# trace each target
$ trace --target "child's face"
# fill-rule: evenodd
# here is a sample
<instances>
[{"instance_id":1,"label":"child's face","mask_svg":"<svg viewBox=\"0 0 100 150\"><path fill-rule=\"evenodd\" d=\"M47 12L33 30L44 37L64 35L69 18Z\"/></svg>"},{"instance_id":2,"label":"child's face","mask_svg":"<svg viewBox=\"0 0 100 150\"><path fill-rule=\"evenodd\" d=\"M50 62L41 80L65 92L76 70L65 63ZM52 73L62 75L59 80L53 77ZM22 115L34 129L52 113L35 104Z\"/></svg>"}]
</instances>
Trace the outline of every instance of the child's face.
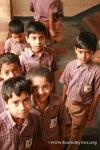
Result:
<instances>
[{"instance_id":1,"label":"child's face","mask_svg":"<svg viewBox=\"0 0 100 150\"><path fill-rule=\"evenodd\" d=\"M30 44L31 48L34 53L38 53L41 52L42 48L44 48L46 39L44 34L40 33L32 33L30 34L28 35L30 36L26 36L26 41Z\"/></svg>"},{"instance_id":2,"label":"child's face","mask_svg":"<svg viewBox=\"0 0 100 150\"><path fill-rule=\"evenodd\" d=\"M18 34L12 33L12 38L18 43L22 43L25 39L24 33L20 33Z\"/></svg>"},{"instance_id":3,"label":"child's face","mask_svg":"<svg viewBox=\"0 0 100 150\"><path fill-rule=\"evenodd\" d=\"M86 49L75 48L75 52L77 56L78 60L79 59L82 64L88 63L92 58L93 54L93 52Z\"/></svg>"},{"instance_id":4,"label":"child's face","mask_svg":"<svg viewBox=\"0 0 100 150\"><path fill-rule=\"evenodd\" d=\"M25 119L27 116L32 106L31 97L28 93L22 92L18 97L13 91L12 95L11 99L10 97L7 103L6 102L6 106L9 111L16 122L20 119Z\"/></svg>"},{"instance_id":5,"label":"child's face","mask_svg":"<svg viewBox=\"0 0 100 150\"><path fill-rule=\"evenodd\" d=\"M0 75L0 76L4 81L12 77L16 77L21 75L22 74L21 67L14 63L8 64L9 63L5 63L3 64L2 65Z\"/></svg>"},{"instance_id":6,"label":"child's face","mask_svg":"<svg viewBox=\"0 0 100 150\"><path fill-rule=\"evenodd\" d=\"M33 90L33 94L36 101L38 101L43 104L43 103L47 102L48 98L48 97L50 94L50 93L52 86L48 80L44 77L39 76L35 76L32 80Z\"/></svg>"}]
</instances>

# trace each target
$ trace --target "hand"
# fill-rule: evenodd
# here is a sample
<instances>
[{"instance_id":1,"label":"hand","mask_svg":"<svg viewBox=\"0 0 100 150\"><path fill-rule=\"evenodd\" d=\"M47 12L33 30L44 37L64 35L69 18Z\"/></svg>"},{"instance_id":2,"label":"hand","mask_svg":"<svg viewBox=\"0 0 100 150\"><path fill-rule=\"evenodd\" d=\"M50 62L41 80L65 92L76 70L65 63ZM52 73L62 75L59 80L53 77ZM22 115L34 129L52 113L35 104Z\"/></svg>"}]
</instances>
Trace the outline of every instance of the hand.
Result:
<instances>
[{"instance_id":1,"label":"hand","mask_svg":"<svg viewBox=\"0 0 100 150\"><path fill-rule=\"evenodd\" d=\"M89 112L88 117L88 121L89 121L93 120L94 114L94 112Z\"/></svg>"},{"instance_id":2,"label":"hand","mask_svg":"<svg viewBox=\"0 0 100 150\"><path fill-rule=\"evenodd\" d=\"M54 36L55 38L56 34L54 30L50 30L50 34L53 38Z\"/></svg>"}]
</instances>

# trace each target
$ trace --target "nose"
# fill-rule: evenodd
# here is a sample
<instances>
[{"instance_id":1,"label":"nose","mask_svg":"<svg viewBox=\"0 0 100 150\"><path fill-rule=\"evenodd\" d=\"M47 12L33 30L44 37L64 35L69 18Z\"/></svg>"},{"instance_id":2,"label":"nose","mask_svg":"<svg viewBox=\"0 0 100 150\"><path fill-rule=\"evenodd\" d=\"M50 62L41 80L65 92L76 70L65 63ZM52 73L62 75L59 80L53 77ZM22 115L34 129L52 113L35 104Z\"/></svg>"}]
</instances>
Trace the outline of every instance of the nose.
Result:
<instances>
[{"instance_id":1,"label":"nose","mask_svg":"<svg viewBox=\"0 0 100 150\"><path fill-rule=\"evenodd\" d=\"M13 72L10 72L10 76L9 74L10 78L15 76Z\"/></svg>"},{"instance_id":2,"label":"nose","mask_svg":"<svg viewBox=\"0 0 100 150\"><path fill-rule=\"evenodd\" d=\"M24 111L24 104L22 103L20 103L19 108L20 112Z\"/></svg>"},{"instance_id":3,"label":"nose","mask_svg":"<svg viewBox=\"0 0 100 150\"><path fill-rule=\"evenodd\" d=\"M16 38L16 42L19 42L20 41L19 38Z\"/></svg>"},{"instance_id":4,"label":"nose","mask_svg":"<svg viewBox=\"0 0 100 150\"><path fill-rule=\"evenodd\" d=\"M40 39L37 38L36 43L40 43Z\"/></svg>"},{"instance_id":5,"label":"nose","mask_svg":"<svg viewBox=\"0 0 100 150\"><path fill-rule=\"evenodd\" d=\"M41 88L39 88L38 91L39 94L43 94L43 89Z\"/></svg>"},{"instance_id":6,"label":"nose","mask_svg":"<svg viewBox=\"0 0 100 150\"><path fill-rule=\"evenodd\" d=\"M83 53L82 56L82 58L86 58L86 53Z\"/></svg>"}]
</instances>

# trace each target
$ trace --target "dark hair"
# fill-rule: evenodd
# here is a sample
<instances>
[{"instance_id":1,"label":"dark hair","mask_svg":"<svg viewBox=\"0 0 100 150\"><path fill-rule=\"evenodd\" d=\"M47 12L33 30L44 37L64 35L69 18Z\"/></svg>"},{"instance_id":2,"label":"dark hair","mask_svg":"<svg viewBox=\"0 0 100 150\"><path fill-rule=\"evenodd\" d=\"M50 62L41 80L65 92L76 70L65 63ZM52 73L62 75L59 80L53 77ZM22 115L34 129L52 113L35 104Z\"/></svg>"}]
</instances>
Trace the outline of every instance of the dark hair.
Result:
<instances>
[{"instance_id":1,"label":"dark hair","mask_svg":"<svg viewBox=\"0 0 100 150\"><path fill-rule=\"evenodd\" d=\"M0 55L0 71L1 69L1 68L4 63L8 63L9 64L14 63L18 65L20 68L21 66L20 61L18 56L16 54L10 53L4 53Z\"/></svg>"},{"instance_id":2,"label":"dark hair","mask_svg":"<svg viewBox=\"0 0 100 150\"><path fill-rule=\"evenodd\" d=\"M51 84L53 81L53 77L51 72L47 67L41 66L37 66L33 68L32 68L28 71L26 75L26 79L33 81L31 80L36 76L45 77Z\"/></svg>"},{"instance_id":3,"label":"dark hair","mask_svg":"<svg viewBox=\"0 0 100 150\"><path fill-rule=\"evenodd\" d=\"M25 32L24 31L24 25L21 21L17 19L15 19L11 20L11 22L9 24L9 32L17 34Z\"/></svg>"},{"instance_id":4,"label":"dark hair","mask_svg":"<svg viewBox=\"0 0 100 150\"><path fill-rule=\"evenodd\" d=\"M85 49L89 49L87 50L91 51L95 52L96 50L97 44L97 40L98 42L96 35L95 34L90 32L84 32L86 31L82 32L78 35L80 36L77 36L75 46L76 48Z\"/></svg>"},{"instance_id":5,"label":"dark hair","mask_svg":"<svg viewBox=\"0 0 100 150\"><path fill-rule=\"evenodd\" d=\"M32 33L41 33L45 35L46 38L47 36L47 30L44 24L38 21L30 21L27 26L26 29L27 35L31 34Z\"/></svg>"},{"instance_id":6,"label":"dark hair","mask_svg":"<svg viewBox=\"0 0 100 150\"><path fill-rule=\"evenodd\" d=\"M31 94L31 82L27 80L23 77L15 77L11 78L5 81L2 87L2 94L3 98L7 103L8 101L12 96L13 91L17 96L21 95L22 92L25 92L29 94L30 96Z\"/></svg>"}]
</instances>

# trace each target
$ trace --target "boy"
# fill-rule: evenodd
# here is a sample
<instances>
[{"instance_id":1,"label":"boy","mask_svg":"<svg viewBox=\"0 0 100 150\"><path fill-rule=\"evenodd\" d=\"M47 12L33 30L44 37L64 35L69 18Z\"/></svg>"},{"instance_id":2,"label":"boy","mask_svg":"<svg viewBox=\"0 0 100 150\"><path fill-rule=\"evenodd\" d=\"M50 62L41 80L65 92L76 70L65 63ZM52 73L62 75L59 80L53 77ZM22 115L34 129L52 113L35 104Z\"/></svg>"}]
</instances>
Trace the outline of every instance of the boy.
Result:
<instances>
[{"instance_id":1,"label":"boy","mask_svg":"<svg viewBox=\"0 0 100 150\"><path fill-rule=\"evenodd\" d=\"M92 57L96 50L97 40L96 36L93 33L89 32L81 32L77 38L76 37L75 52L76 54L78 59L74 60L67 65L60 79L60 81L63 85L63 101L64 101L72 120L71 130L70 139L68 139L74 143L69 145L67 150L77 150L78 148L78 144L75 145L74 141L80 141L84 132L84 129L86 125L87 121L92 119L96 110L96 107L100 97L100 67L93 63L92 61Z\"/></svg>"},{"instance_id":2,"label":"boy","mask_svg":"<svg viewBox=\"0 0 100 150\"><path fill-rule=\"evenodd\" d=\"M1 54L0 57L0 79L1 77L2 81L0 81L0 113L4 111L5 109L5 103L2 97L1 91L2 87L4 81L12 77L20 76L22 74L20 61L17 55L16 55L12 53L4 53L6 54Z\"/></svg>"},{"instance_id":3,"label":"boy","mask_svg":"<svg viewBox=\"0 0 100 150\"><path fill-rule=\"evenodd\" d=\"M48 35L48 39L49 39L51 44L54 43L55 39L58 42L62 40L62 26L61 19L63 15L62 10L63 7L61 6L63 6L61 1L59 0L41 0L43 1L39 0L28 0L29 2L29 6L30 10L34 13L33 14L35 21L39 21L43 23L46 27L47 31L49 32Z\"/></svg>"},{"instance_id":4,"label":"boy","mask_svg":"<svg viewBox=\"0 0 100 150\"><path fill-rule=\"evenodd\" d=\"M31 82L25 80L25 79L21 77L17 77L15 78L11 78L5 81L3 85L2 90L3 99L5 100L6 106L8 110L7 110L0 114L0 149L5 150L34 150L34 146L35 138L37 134L37 121L34 115L30 113L29 114L32 105L31 100Z\"/></svg>"},{"instance_id":5,"label":"boy","mask_svg":"<svg viewBox=\"0 0 100 150\"><path fill-rule=\"evenodd\" d=\"M45 26L40 22L32 21L28 24L26 31L27 32L26 39L27 43L31 44L30 45L30 48L26 48L24 52L19 56L22 67L22 70L25 72L29 71L32 67L39 65L42 65L48 67L51 71L53 75L53 77L56 70L57 70L57 66L56 57L53 49L49 48L50 47L45 47L46 38L47 34Z\"/></svg>"},{"instance_id":6,"label":"boy","mask_svg":"<svg viewBox=\"0 0 100 150\"><path fill-rule=\"evenodd\" d=\"M14 53L18 55L20 55L22 51L23 51L26 46L25 38L24 31L24 25L21 21L17 19L13 19L9 24L9 31L11 35L11 39L10 37L5 43L4 51L5 53L10 52Z\"/></svg>"},{"instance_id":7,"label":"boy","mask_svg":"<svg viewBox=\"0 0 100 150\"><path fill-rule=\"evenodd\" d=\"M40 129L40 138L39 145L37 145L36 149L39 150L39 149L44 150L61 150L63 146L63 140L65 139L65 135L66 131L65 129L66 125L70 123L70 119L67 113L65 106L61 103L61 99L59 96L52 94L51 93L52 87L53 82L52 75L49 69L41 66L40 66L33 68L27 73L26 78L32 81L32 85L33 101L33 107L32 112L37 115L38 119L39 119Z\"/></svg>"}]
</instances>

